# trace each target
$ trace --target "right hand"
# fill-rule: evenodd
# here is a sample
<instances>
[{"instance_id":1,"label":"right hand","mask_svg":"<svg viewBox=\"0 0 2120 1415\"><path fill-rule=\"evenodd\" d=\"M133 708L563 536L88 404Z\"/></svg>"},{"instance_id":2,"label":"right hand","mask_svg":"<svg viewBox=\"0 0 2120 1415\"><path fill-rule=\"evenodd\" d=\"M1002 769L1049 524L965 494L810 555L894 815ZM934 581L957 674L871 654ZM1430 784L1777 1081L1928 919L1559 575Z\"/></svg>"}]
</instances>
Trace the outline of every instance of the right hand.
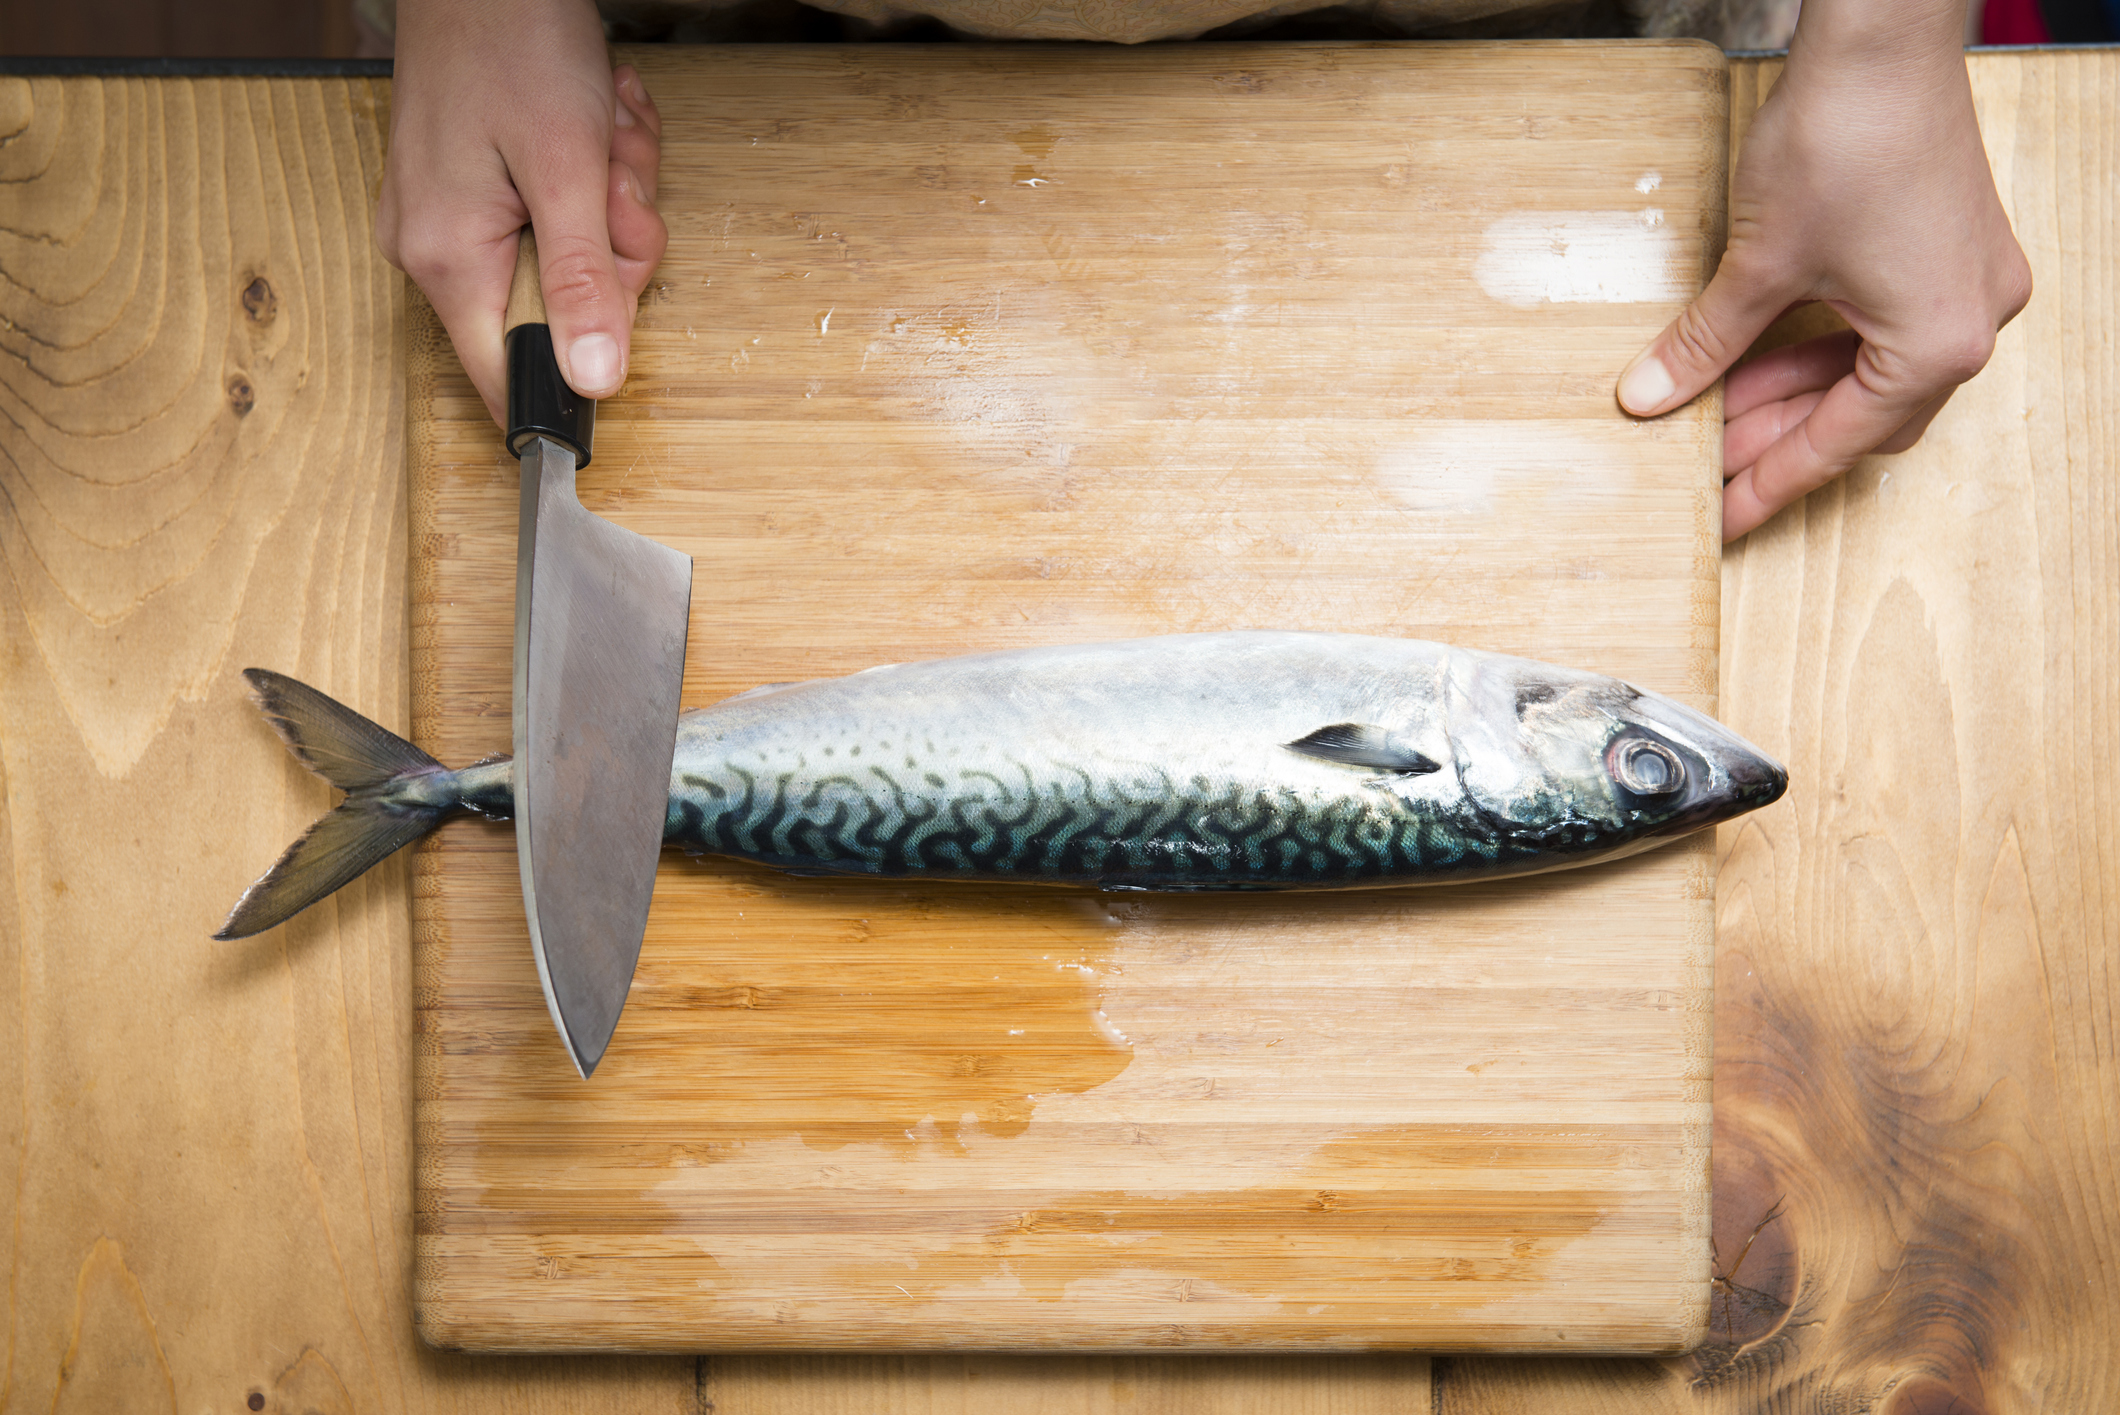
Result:
<instances>
[{"instance_id":1,"label":"right hand","mask_svg":"<svg viewBox=\"0 0 2120 1415\"><path fill-rule=\"evenodd\" d=\"M625 380L635 306L667 244L667 230L654 205L659 165L660 117L637 72L627 65L611 71L600 22L592 0L399 0L390 145L376 215L376 238L385 258L415 280L435 309L496 424L503 421L505 378L502 326L520 229L535 227L546 310L562 375L579 394L597 399L617 392Z\"/></svg>"},{"instance_id":2,"label":"right hand","mask_svg":"<svg viewBox=\"0 0 2120 1415\"><path fill-rule=\"evenodd\" d=\"M1955 390L1987 364L1999 330L2027 305L2032 275L1996 190L1978 124L1962 49L1962 5L1956 0L1807 0L1784 72L1746 134L1731 189L1730 240L1715 276L1695 302L1621 375L1618 400L1636 416L1661 416L1711 386L1785 309L1810 300L1826 301L1852 328L1767 354L1731 372L1725 390L1724 535L1733 540L1873 453L1892 454L1913 446Z\"/></svg>"}]
</instances>

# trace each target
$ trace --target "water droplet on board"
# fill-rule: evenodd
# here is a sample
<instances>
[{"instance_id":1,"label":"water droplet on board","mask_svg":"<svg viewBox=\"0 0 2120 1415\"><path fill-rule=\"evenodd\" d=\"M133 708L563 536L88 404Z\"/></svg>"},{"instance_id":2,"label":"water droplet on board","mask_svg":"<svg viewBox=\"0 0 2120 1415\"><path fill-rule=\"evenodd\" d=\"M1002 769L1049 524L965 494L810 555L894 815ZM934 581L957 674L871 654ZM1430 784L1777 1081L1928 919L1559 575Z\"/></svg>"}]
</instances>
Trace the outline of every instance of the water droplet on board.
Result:
<instances>
[{"instance_id":1,"label":"water droplet on board","mask_svg":"<svg viewBox=\"0 0 2120 1415\"><path fill-rule=\"evenodd\" d=\"M1050 156L1059 136L1046 124L1034 124L1010 135L1011 141L1028 155L1037 160Z\"/></svg>"},{"instance_id":2,"label":"water droplet on board","mask_svg":"<svg viewBox=\"0 0 2120 1415\"><path fill-rule=\"evenodd\" d=\"M1125 1033L1113 1024L1102 1008L1094 1008L1089 1015L1097 1030L1115 1047L1124 1050L1131 1051L1132 1043Z\"/></svg>"},{"instance_id":3,"label":"water droplet on board","mask_svg":"<svg viewBox=\"0 0 2120 1415\"><path fill-rule=\"evenodd\" d=\"M1651 169L1636 181L1635 188L1638 192L1646 194L1656 190L1661 184L1662 179L1660 172Z\"/></svg>"}]
</instances>

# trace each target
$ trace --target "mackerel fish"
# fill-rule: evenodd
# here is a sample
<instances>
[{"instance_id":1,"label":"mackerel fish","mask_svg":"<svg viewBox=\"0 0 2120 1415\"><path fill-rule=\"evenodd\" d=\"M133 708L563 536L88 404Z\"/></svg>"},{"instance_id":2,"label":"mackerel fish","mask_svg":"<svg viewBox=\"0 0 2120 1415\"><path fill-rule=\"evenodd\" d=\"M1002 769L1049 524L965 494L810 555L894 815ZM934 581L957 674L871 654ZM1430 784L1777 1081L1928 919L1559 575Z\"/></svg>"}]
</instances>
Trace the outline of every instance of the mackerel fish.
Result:
<instances>
[{"instance_id":1,"label":"mackerel fish","mask_svg":"<svg viewBox=\"0 0 2120 1415\"><path fill-rule=\"evenodd\" d=\"M1579 866L1636 853L1775 801L1787 787L1785 769L1700 712L1607 676L1429 642L1324 633L1227 632L1036 648L869 669L846 677L767 686L680 716L665 825L665 846L759 862L791 873L1087 885L1109 890L1206 891L1329 889L1487 880ZM246 672L260 707L298 757L349 794L242 897L217 937L241 937L276 925L455 814L510 815L513 765L502 756L457 771L313 689L255 668Z\"/></svg>"}]
</instances>

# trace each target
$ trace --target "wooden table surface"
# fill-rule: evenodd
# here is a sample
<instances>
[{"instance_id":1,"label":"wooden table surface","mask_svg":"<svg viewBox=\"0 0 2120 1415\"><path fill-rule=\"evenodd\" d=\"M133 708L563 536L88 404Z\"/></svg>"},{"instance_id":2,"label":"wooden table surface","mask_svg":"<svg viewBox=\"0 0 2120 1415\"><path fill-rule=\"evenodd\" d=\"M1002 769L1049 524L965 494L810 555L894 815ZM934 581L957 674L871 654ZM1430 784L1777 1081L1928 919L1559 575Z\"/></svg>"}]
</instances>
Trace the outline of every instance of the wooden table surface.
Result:
<instances>
[{"instance_id":1,"label":"wooden table surface","mask_svg":"<svg viewBox=\"0 0 2120 1415\"><path fill-rule=\"evenodd\" d=\"M242 703L240 667L273 664L408 723L403 293L366 234L386 128L387 83L352 79L0 80L0 852L0 1070L6 1095L8 1325L0 1407L72 1411L987 1412L1746 1410L2006 1411L2120 1406L2120 1179L2111 1122L2120 1111L2120 806L2120 510L2116 505L2120 52L1981 54L1971 64L1998 182L2039 281L2034 301L1913 453L1871 462L1730 550L1722 574L1722 716L1791 766L1789 800L1719 838L1715 1225L1723 1269L1707 1346L1671 1361L1373 1357L991 1357L468 1358L422 1348L410 1316L414 1070L409 869L397 860L285 930L235 946L206 940L230 898L324 802ZM1732 87L1739 131L1775 70L1743 63Z\"/></svg>"}]
</instances>

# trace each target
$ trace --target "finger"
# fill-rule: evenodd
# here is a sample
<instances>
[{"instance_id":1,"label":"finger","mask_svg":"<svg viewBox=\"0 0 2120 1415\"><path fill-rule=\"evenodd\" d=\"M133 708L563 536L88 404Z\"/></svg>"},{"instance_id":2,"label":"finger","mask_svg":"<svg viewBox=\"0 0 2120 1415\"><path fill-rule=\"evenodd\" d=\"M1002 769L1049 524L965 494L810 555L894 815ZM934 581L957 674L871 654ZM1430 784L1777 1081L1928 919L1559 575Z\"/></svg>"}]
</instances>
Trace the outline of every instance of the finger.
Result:
<instances>
[{"instance_id":1,"label":"finger","mask_svg":"<svg viewBox=\"0 0 2120 1415\"><path fill-rule=\"evenodd\" d=\"M511 174L528 208L537 241L542 289L557 360L566 382L584 397L603 398L616 393L624 383L635 299L618 277L608 224L609 184L608 135L579 126L546 134L535 156L521 168L511 161ZM587 173L604 173L606 181L582 180Z\"/></svg>"},{"instance_id":2,"label":"finger","mask_svg":"<svg viewBox=\"0 0 2120 1415\"><path fill-rule=\"evenodd\" d=\"M446 330L466 372L496 423L503 422L506 386L502 325L515 258L516 237L512 234L480 251L469 251L460 267L445 278L422 281L422 288Z\"/></svg>"},{"instance_id":3,"label":"finger","mask_svg":"<svg viewBox=\"0 0 2120 1415\"><path fill-rule=\"evenodd\" d=\"M501 217L499 222L460 212L430 211L412 228L398 233L406 272L422 290L446 330L468 377L497 423L502 422L506 383L502 327L521 221ZM499 224L498 235L478 234Z\"/></svg>"},{"instance_id":4,"label":"finger","mask_svg":"<svg viewBox=\"0 0 2120 1415\"><path fill-rule=\"evenodd\" d=\"M1735 250L1728 252L1707 288L1623 371L1617 386L1618 401L1626 411L1640 417L1656 416L1690 400L1712 384L1801 292L1760 272Z\"/></svg>"},{"instance_id":5,"label":"finger","mask_svg":"<svg viewBox=\"0 0 2120 1415\"><path fill-rule=\"evenodd\" d=\"M1906 451L1916 444L1933 421L1957 390L1955 385L1931 401L1875 450L1878 454L1890 455Z\"/></svg>"},{"instance_id":6,"label":"finger","mask_svg":"<svg viewBox=\"0 0 2120 1415\"><path fill-rule=\"evenodd\" d=\"M1781 401L1765 404L1725 423L1723 459L1725 481L1752 466L1768 447L1785 435L1813 411L1824 396L1824 390L1813 390Z\"/></svg>"},{"instance_id":7,"label":"finger","mask_svg":"<svg viewBox=\"0 0 2120 1415\"><path fill-rule=\"evenodd\" d=\"M658 119L654 118L653 104L646 102L644 89L640 89L638 102L627 89L638 84L638 75L632 75L632 85L620 82L614 104L614 123L609 155L612 160L623 163L636 174L648 202L652 205L657 197L660 155ZM632 72L627 68L614 72L614 81Z\"/></svg>"},{"instance_id":8,"label":"finger","mask_svg":"<svg viewBox=\"0 0 2120 1415\"><path fill-rule=\"evenodd\" d=\"M1725 426L1724 449L1724 475L1726 481L1753 465L1765 450L1807 416L1825 396L1822 389L1761 406L1728 421ZM1893 455L1911 449L1957 389L1953 388L1931 401L1873 452L1878 455Z\"/></svg>"},{"instance_id":9,"label":"finger","mask_svg":"<svg viewBox=\"0 0 2120 1415\"><path fill-rule=\"evenodd\" d=\"M448 333L469 378L498 423L505 398L504 358L501 346L501 324L524 213L496 155L492 176L506 200L469 201L401 198L395 173L387 175L379 193L375 232L379 250L420 288Z\"/></svg>"},{"instance_id":10,"label":"finger","mask_svg":"<svg viewBox=\"0 0 2120 1415\"><path fill-rule=\"evenodd\" d=\"M615 160L610 165L610 186L607 203L607 220L618 277L633 299L637 300L651 278L667 247L667 228L661 216L645 198L637 173Z\"/></svg>"},{"instance_id":11,"label":"finger","mask_svg":"<svg viewBox=\"0 0 2120 1415\"><path fill-rule=\"evenodd\" d=\"M1728 423L1765 404L1783 401L1804 393L1824 391L1852 371L1861 339L1853 330L1845 330L1772 351L1732 369L1724 387L1724 416Z\"/></svg>"},{"instance_id":12,"label":"finger","mask_svg":"<svg viewBox=\"0 0 2120 1415\"><path fill-rule=\"evenodd\" d=\"M1725 485L1725 539L1733 539L1756 527L1776 511L1841 474L1896 433L1936 396L1927 389L1908 393L1876 367L1874 346L1864 345L1854 370L1830 388L1813 410Z\"/></svg>"},{"instance_id":13,"label":"finger","mask_svg":"<svg viewBox=\"0 0 2120 1415\"><path fill-rule=\"evenodd\" d=\"M659 140L662 130L659 109L649 94L643 78L633 65L620 65L613 72L614 86L619 97L624 100L637 119L648 128L653 136Z\"/></svg>"}]
</instances>

